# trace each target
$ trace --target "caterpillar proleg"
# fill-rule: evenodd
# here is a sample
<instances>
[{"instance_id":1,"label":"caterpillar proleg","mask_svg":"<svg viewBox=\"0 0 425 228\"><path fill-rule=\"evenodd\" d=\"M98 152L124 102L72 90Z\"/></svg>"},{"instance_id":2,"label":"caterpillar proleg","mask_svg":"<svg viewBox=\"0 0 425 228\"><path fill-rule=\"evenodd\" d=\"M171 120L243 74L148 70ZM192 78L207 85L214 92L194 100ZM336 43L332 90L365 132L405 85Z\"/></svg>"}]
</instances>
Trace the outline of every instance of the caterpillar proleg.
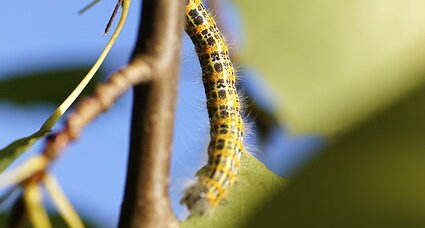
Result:
<instances>
[{"instance_id":1,"label":"caterpillar proleg","mask_svg":"<svg viewBox=\"0 0 425 228\"><path fill-rule=\"evenodd\" d=\"M241 109L240 99L236 90L236 77L234 68L229 56L229 49L225 39L217 27L215 21L205 8L200 0L188 0L186 6L186 24L185 29L194 44L202 69L202 75L207 101L207 106L210 122L210 142L208 148L208 162L197 175L197 182L186 190L181 202L186 204L192 214L204 214L208 209L213 208L226 196L231 186L234 184L240 163L240 159L242 154L245 150L243 143L244 129L244 124L240 113Z\"/></svg>"}]
</instances>

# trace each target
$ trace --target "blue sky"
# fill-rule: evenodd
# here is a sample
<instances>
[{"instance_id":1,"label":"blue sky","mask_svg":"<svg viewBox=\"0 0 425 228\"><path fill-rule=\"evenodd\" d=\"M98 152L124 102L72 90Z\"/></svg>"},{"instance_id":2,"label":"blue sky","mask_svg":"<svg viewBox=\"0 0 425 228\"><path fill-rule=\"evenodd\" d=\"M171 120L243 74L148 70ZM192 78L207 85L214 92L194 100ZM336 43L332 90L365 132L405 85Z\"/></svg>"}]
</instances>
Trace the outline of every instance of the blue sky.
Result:
<instances>
[{"instance_id":1,"label":"blue sky","mask_svg":"<svg viewBox=\"0 0 425 228\"><path fill-rule=\"evenodd\" d=\"M4 1L0 10L0 22L2 29L0 37L0 80L12 75L61 67L88 65L93 63L109 38L101 34L115 5L115 1L103 1L82 16L77 14L89 1L75 0L56 1L47 0L42 2L30 1L24 3L19 1ZM86 128L78 141L70 146L56 163L53 169L65 191L70 197L79 212L106 227L115 227L123 194L127 157L131 95L129 91L120 99L110 111L102 115ZM193 47L189 39L185 36L176 120L172 166L172 178L170 191L174 208L180 216L185 214L185 209L177 204L184 187L206 160L206 151L209 135L208 122L201 79L201 73ZM277 129L266 146L266 154L256 150L272 170L289 177L317 148L322 146L324 142L320 137L312 135L297 137L284 137L284 129ZM50 105L42 105L20 106L0 99L0 148L17 138L28 135L38 129L56 106ZM108 74L125 65L129 58L136 36L140 2L134 0L128 21L120 37L105 62L104 68ZM39 142L26 154L18 162L39 151L43 142ZM254 94L261 94L265 91L258 88L250 88ZM229 27L239 31L240 25L233 23ZM232 18L236 14L230 6ZM61 123L54 128L60 128Z\"/></svg>"}]
</instances>

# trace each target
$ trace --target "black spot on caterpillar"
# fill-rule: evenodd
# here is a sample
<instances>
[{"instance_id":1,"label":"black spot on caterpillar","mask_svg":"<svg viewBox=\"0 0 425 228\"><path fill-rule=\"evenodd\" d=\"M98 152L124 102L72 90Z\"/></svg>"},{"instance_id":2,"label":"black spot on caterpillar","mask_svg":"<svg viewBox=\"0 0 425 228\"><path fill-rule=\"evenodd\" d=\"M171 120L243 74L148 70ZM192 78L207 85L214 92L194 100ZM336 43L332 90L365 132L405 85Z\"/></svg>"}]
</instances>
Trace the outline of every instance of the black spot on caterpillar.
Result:
<instances>
[{"instance_id":1,"label":"black spot on caterpillar","mask_svg":"<svg viewBox=\"0 0 425 228\"><path fill-rule=\"evenodd\" d=\"M204 214L208 209L216 206L227 194L231 186L234 184L240 164L241 155L245 150L243 142L244 128L244 124L240 113L241 107L240 99L236 90L236 76L234 68L229 56L229 49L225 39L217 27L214 19L207 11L200 0L188 0L186 6L186 23L185 30L193 42L202 68L202 75L207 101L207 108L209 116L211 129L210 130L211 141L208 147L208 162L197 175L197 183L187 189L180 203L185 203L192 214Z\"/></svg>"}]
</instances>

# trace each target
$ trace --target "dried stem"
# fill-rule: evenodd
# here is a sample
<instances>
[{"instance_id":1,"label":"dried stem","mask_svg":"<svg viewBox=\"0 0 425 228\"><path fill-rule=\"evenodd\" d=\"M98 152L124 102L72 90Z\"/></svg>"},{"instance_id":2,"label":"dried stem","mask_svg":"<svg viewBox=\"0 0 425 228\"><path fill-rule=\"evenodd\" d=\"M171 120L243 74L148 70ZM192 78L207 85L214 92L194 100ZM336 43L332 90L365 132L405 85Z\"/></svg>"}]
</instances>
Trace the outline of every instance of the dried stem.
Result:
<instances>
[{"instance_id":1,"label":"dried stem","mask_svg":"<svg viewBox=\"0 0 425 228\"><path fill-rule=\"evenodd\" d=\"M128 66L116 72L105 82L97 86L96 92L93 96L83 99L78 105L75 111L68 116L66 127L57 133L50 136L42 153L52 160L56 158L65 148L69 143L76 139L83 128L101 113L107 110L113 103L119 97L133 85L150 79L150 68L139 58L134 58Z\"/></svg>"},{"instance_id":2,"label":"dried stem","mask_svg":"<svg viewBox=\"0 0 425 228\"><path fill-rule=\"evenodd\" d=\"M147 83L141 84L134 87L133 109L131 127L130 150L125 193L121 211L119 227L178 227L178 222L171 209L168 195L170 161L172 145L172 137L174 125L174 116L180 60L181 37L183 29L184 1L178 0L143 0L142 14L137 45L133 54L134 57L142 57L151 68L152 80Z\"/></svg>"}]
</instances>

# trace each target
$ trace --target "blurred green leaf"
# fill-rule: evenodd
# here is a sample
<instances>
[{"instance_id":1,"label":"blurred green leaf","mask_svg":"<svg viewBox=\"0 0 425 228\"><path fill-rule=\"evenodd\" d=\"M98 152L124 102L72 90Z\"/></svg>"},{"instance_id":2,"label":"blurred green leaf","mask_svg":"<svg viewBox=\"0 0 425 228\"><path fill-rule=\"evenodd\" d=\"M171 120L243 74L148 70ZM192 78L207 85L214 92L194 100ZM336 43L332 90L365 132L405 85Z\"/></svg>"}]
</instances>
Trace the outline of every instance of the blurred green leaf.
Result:
<instances>
[{"instance_id":1,"label":"blurred green leaf","mask_svg":"<svg viewBox=\"0 0 425 228\"><path fill-rule=\"evenodd\" d=\"M7 76L8 79L0 81L0 100L8 100L20 104L43 103L49 103L58 104L63 101L87 73L88 69L83 67L74 67L74 68L51 70L43 72L32 73L23 75L14 75L13 77ZM87 94L93 91L96 80L92 80L83 94ZM102 75L101 71L98 75ZM94 78L98 79L99 77Z\"/></svg>"},{"instance_id":2,"label":"blurred green leaf","mask_svg":"<svg viewBox=\"0 0 425 228\"><path fill-rule=\"evenodd\" d=\"M215 227L238 227L255 211L257 206L276 192L281 189L286 185L286 181L274 174L269 170L260 162L251 155L243 155L241 163L241 169L236 183L225 200L226 201L211 211L211 213L205 216L192 217L188 219L181 224L181 228L200 227Z\"/></svg>"},{"instance_id":3,"label":"blurred green leaf","mask_svg":"<svg viewBox=\"0 0 425 228\"><path fill-rule=\"evenodd\" d=\"M279 195L271 200L264 208L259 208L256 214L247 222L247 227L425 227L425 142L424 138L425 126L425 86L415 93L410 94L393 106L367 120L350 132L343 135L322 154L302 170Z\"/></svg>"},{"instance_id":4,"label":"blurred green leaf","mask_svg":"<svg viewBox=\"0 0 425 228\"><path fill-rule=\"evenodd\" d=\"M424 69L423 59L425 59L425 1L411 0L393 0L379 1L361 0L341 1L335 0L311 1L289 0L272 0L265 2L236 0L242 9L248 44L245 57L246 62L253 65L261 72L279 97L280 120L285 120L295 132L312 132L332 135L354 126L358 122L387 105L425 79L425 74L417 74Z\"/></svg>"}]
</instances>

